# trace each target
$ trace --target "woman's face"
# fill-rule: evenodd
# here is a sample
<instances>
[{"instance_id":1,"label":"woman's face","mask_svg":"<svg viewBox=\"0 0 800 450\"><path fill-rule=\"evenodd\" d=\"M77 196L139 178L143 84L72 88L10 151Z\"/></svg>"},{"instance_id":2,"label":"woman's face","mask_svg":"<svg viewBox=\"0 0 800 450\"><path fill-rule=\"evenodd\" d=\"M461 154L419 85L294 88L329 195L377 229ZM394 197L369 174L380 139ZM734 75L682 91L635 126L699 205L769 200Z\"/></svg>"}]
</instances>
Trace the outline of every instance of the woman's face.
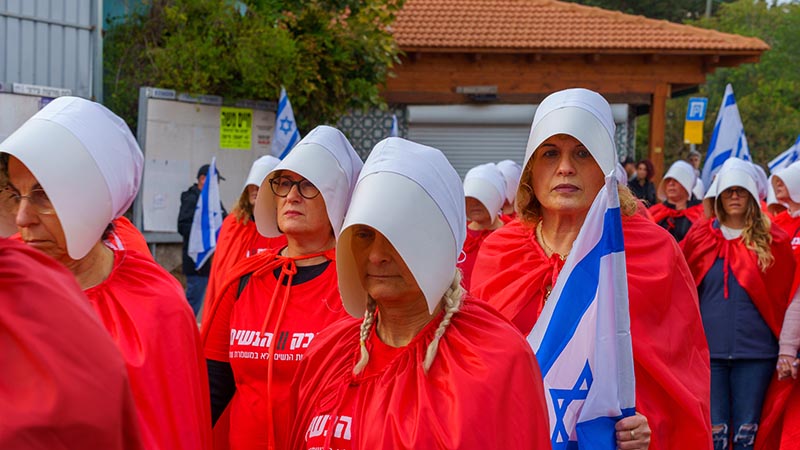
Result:
<instances>
[{"instance_id":1,"label":"woman's face","mask_svg":"<svg viewBox=\"0 0 800 450\"><path fill-rule=\"evenodd\" d=\"M752 197L746 189L737 186L733 186L723 191L720 195L723 209L730 218L739 219L744 218L746 214L748 205Z\"/></svg>"},{"instance_id":2,"label":"woman's face","mask_svg":"<svg viewBox=\"0 0 800 450\"><path fill-rule=\"evenodd\" d=\"M672 178L667 178L665 181L665 194L667 199L670 203L675 204L683 202L689 199L688 193L684 187L676 180Z\"/></svg>"},{"instance_id":3,"label":"woman's face","mask_svg":"<svg viewBox=\"0 0 800 450\"><path fill-rule=\"evenodd\" d=\"M645 180L647 177L647 168L645 164L641 164L637 165L636 170L637 178L640 180Z\"/></svg>"},{"instance_id":4,"label":"woman's face","mask_svg":"<svg viewBox=\"0 0 800 450\"><path fill-rule=\"evenodd\" d=\"M351 247L362 286L373 299L382 304L389 302L397 303L417 301L423 294L411 272L395 248L381 233L366 225L359 225L354 227L352 234Z\"/></svg>"},{"instance_id":5,"label":"woman's face","mask_svg":"<svg viewBox=\"0 0 800 450\"><path fill-rule=\"evenodd\" d=\"M259 189L259 187L255 185L250 184L246 188L250 205L254 207L256 200Z\"/></svg>"},{"instance_id":6,"label":"woman's face","mask_svg":"<svg viewBox=\"0 0 800 450\"><path fill-rule=\"evenodd\" d=\"M64 231L52 205L35 177L17 158L11 157L8 164L9 178L9 184L8 188L11 193L23 196L18 203L14 201L6 202L11 205L17 227L23 241L30 246L38 249L44 253L65 264L71 260L68 254Z\"/></svg>"},{"instance_id":7,"label":"woman's face","mask_svg":"<svg viewBox=\"0 0 800 450\"><path fill-rule=\"evenodd\" d=\"M776 176L772 178L772 184L776 199L780 202L788 203L791 199L788 190L782 180Z\"/></svg>"},{"instance_id":8,"label":"woman's face","mask_svg":"<svg viewBox=\"0 0 800 450\"><path fill-rule=\"evenodd\" d=\"M541 205L543 217L546 213L568 214L586 214L596 196L604 184L605 178L598 164L585 146L572 136L560 134L550 137L539 146L533 156L531 177L535 196Z\"/></svg>"},{"instance_id":9,"label":"woman's face","mask_svg":"<svg viewBox=\"0 0 800 450\"><path fill-rule=\"evenodd\" d=\"M327 235L332 235L332 228L328 217L325 203L321 193L310 199L304 197L300 194L298 185L293 185L285 198L273 194L277 211L277 223L280 230L288 236L312 235L316 236ZM292 171L283 171L275 176L283 176L294 182L304 180L303 177Z\"/></svg>"},{"instance_id":10,"label":"woman's face","mask_svg":"<svg viewBox=\"0 0 800 450\"><path fill-rule=\"evenodd\" d=\"M487 227L491 225L491 217L488 211L480 201L473 197L465 197L465 203L467 219L484 227Z\"/></svg>"}]
</instances>

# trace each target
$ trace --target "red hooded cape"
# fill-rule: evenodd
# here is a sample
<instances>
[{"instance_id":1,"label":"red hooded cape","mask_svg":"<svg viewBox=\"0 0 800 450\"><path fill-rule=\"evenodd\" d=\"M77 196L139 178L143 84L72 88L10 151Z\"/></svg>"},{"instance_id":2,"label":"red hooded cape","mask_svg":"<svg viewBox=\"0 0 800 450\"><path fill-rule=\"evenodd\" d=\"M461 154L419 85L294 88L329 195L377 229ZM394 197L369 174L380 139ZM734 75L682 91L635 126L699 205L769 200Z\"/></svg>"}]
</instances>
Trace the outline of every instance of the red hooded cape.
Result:
<instances>
[{"instance_id":1,"label":"red hooded cape","mask_svg":"<svg viewBox=\"0 0 800 450\"><path fill-rule=\"evenodd\" d=\"M236 393L230 404L231 425L230 442L232 449L284 449L292 418L287 412L291 381L308 347L317 333L330 324L346 316L339 293L333 250L303 257L325 256L332 261L322 274L306 282L293 286L290 281L297 269L295 259L279 256L276 251L267 252L241 261L235 265L212 307L210 324L202 330L206 357L213 360L230 362L236 381ZM247 284L237 298L239 279L245 274L252 274ZM273 269L281 269L279 280L274 279Z\"/></svg>"},{"instance_id":2,"label":"red hooded cape","mask_svg":"<svg viewBox=\"0 0 800 450\"><path fill-rule=\"evenodd\" d=\"M667 206L663 202L650 207L649 210L654 222L657 224L665 219L670 218L686 217L692 224L704 218L704 212L702 203L680 210L676 210Z\"/></svg>"},{"instance_id":3,"label":"red hooded cape","mask_svg":"<svg viewBox=\"0 0 800 450\"><path fill-rule=\"evenodd\" d=\"M85 294L121 352L126 365L136 404L142 437L146 448L181 449L210 449L210 408L206 367L199 341L199 336L194 316L177 281L151 259L136 252L114 251L114 268L109 277L100 284L86 290Z\"/></svg>"},{"instance_id":4,"label":"red hooded cape","mask_svg":"<svg viewBox=\"0 0 800 450\"><path fill-rule=\"evenodd\" d=\"M107 333L100 324L71 273L53 259L23 244L0 238L0 368L0 449L98 449L131 450L143 448L140 440L135 408L122 358Z\"/></svg>"},{"instance_id":5,"label":"red hooded cape","mask_svg":"<svg viewBox=\"0 0 800 450\"><path fill-rule=\"evenodd\" d=\"M724 258L729 262L725 266L730 268L736 278L748 294L765 321L777 338L779 334L790 298L791 280L787 279L786 273L795 273L795 262L790 249L788 235L775 224L770 229L773 239L771 250L776 262L765 273L758 269L757 260L753 252L747 249L740 239L728 241L722 235L721 230L713 228L713 220L707 219L692 228L681 244L698 286L716 259L720 257ZM774 375L766 396L762 410L762 416L757 435L756 449L800 448L800 441L794 440L795 447L780 447L782 429L789 433L799 434L800 422L797 412L783 414L791 396L800 401L800 389L795 388L798 384L790 380L778 381Z\"/></svg>"},{"instance_id":6,"label":"red hooded cape","mask_svg":"<svg viewBox=\"0 0 800 450\"><path fill-rule=\"evenodd\" d=\"M140 231L125 217L123 216L113 220L114 230L109 240L113 248L120 250L133 250L150 257L152 260L152 255L144 237Z\"/></svg>"},{"instance_id":7,"label":"red hooded cape","mask_svg":"<svg viewBox=\"0 0 800 450\"><path fill-rule=\"evenodd\" d=\"M261 235L257 230L255 220L248 220L246 224L238 221L235 213L231 213L224 220L217 239L217 244L210 271L205 297L208 301L218 296L221 286L228 276L233 266L241 260L271 250L278 251L286 245L286 237L282 235L276 238L268 238ZM207 324L210 318L208 312L211 308L203 308L202 323Z\"/></svg>"},{"instance_id":8,"label":"red hooded cape","mask_svg":"<svg viewBox=\"0 0 800 450\"><path fill-rule=\"evenodd\" d=\"M356 377L352 371L359 357L359 338L360 320L347 318L326 329L315 341L301 364L292 388L292 416L296 418L293 428L290 450L308 449L307 436L322 434L311 430L321 425L330 427L326 435L341 434L333 425L342 421L326 419L347 413L349 437L347 449L419 449L423 448L476 449L550 449L549 428L541 374L530 348L510 323L482 302L466 299L460 311L454 315L439 344L438 351L428 374L422 368L426 350L443 316L439 314L405 347L397 350L393 358L378 363L372 357L363 372ZM368 349L374 349L376 337L373 332L367 343ZM347 396L351 407L344 410L340 407Z\"/></svg>"},{"instance_id":9,"label":"red hooded cape","mask_svg":"<svg viewBox=\"0 0 800 450\"><path fill-rule=\"evenodd\" d=\"M472 230L468 228L467 229L466 239L462 248L463 256L462 255L463 260L456 265L462 270L462 286L468 289L476 258L481 245L488 235L489 236L494 230L483 229L485 230Z\"/></svg>"},{"instance_id":10,"label":"red hooded cape","mask_svg":"<svg viewBox=\"0 0 800 450\"><path fill-rule=\"evenodd\" d=\"M652 433L650 450L696 449L711 448L710 405L710 369L709 354L697 302L697 293L690 272L674 238L663 229L640 215L622 218L626 257L636 389L636 410L647 417ZM539 317L549 287L553 286L563 263L556 258L548 259L536 240L533 229L515 220L491 235L483 244L474 270L471 291L472 295L486 300L527 335Z\"/></svg>"}]
</instances>

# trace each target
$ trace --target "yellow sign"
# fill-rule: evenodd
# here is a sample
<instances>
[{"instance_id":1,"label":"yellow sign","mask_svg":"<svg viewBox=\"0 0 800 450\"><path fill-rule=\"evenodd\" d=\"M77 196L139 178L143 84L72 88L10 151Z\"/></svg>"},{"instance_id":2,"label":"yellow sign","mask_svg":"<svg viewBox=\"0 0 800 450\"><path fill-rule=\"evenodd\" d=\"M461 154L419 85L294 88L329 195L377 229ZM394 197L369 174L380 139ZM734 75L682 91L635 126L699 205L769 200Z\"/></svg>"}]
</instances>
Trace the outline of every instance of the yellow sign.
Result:
<instances>
[{"instance_id":1,"label":"yellow sign","mask_svg":"<svg viewBox=\"0 0 800 450\"><path fill-rule=\"evenodd\" d=\"M220 148L227 149L251 150L253 112L251 109L230 107L222 107L220 114Z\"/></svg>"},{"instance_id":2,"label":"yellow sign","mask_svg":"<svg viewBox=\"0 0 800 450\"><path fill-rule=\"evenodd\" d=\"M694 144L702 144L703 140L703 121L686 121L684 129L684 142Z\"/></svg>"}]
</instances>

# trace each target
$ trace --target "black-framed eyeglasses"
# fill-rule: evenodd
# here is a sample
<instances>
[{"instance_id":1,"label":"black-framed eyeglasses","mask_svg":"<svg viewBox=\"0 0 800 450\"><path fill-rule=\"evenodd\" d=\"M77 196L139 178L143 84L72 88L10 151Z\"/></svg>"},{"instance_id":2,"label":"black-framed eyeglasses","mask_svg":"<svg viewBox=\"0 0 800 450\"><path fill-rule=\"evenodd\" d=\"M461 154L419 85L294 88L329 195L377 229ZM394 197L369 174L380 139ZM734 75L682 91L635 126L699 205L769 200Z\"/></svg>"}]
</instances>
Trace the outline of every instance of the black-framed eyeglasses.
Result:
<instances>
[{"instance_id":1,"label":"black-framed eyeglasses","mask_svg":"<svg viewBox=\"0 0 800 450\"><path fill-rule=\"evenodd\" d=\"M726 198L731 198L735 193L738 198L743 198L749 193L746 189L739 187L732 187L723 191L721 195Z\"/></svg>"},{"instance_id":2,"label":"black-framed eyeglasses","mask_svg":"<svg viewBox=\"0 0 800 450\"><path fill-rule=\"evenodd\" d=\"M269 180L271 190L276 195L284 198L288 196L294 186L297 186L299 194L306 199L315 199L320 193L319 189L312 183L305 178L297 181L294 181L290 178L286 176L278 176Z\"/></svg>"},{"instance_id":3,"label":"black-framed eyeglasses","mask_svg":"<svg viewBox=\"0 0 800 450\"><path fill-rule=\"evenodd\" d=\"M0 202L11 207L12 211L16 213L23 199L27 199L32 207L40 214L55 214L56 212L49 198L43 189L32 189L28 195L23 195L9 187L0 190Z\"/></svg>"}]
</instances>

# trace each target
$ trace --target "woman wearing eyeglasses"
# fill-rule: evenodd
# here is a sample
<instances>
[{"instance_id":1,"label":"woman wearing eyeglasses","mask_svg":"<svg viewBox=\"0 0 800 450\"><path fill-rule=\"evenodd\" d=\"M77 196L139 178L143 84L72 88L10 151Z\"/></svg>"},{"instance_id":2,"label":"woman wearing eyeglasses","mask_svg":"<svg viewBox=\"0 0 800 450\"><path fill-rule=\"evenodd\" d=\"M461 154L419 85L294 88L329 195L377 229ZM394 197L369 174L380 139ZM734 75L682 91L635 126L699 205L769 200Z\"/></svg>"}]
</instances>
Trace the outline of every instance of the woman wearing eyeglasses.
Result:
<instances>
[{"instance_id":1,"label":"woman wearing eyeglasses","mask_svg":"<svg viewBox=\"0 0 800 450\"><path fill-rule=\"evenodd\" d=\"M3 194L6 200L0 204L10 205L22 240L28 245L57 260L73 274L99 319L114 341L125 362L137 411L136 417L145 448L197 450L209 448L210 434L206 370L195 319L176 280L148 256L116 247L106 240L110 236L113 220L121 216L133 202L141 179L143 155L125 122L100 104L76 97L61 97L51 102L0 144L0 154L9 184ZM53 345L58 347L60 330L53 329ZM22 298L21 301L51 300L45 296L41 298ZM86 433L91 432L91 424L87 423Z\"/></svg>"},{"instance_id":2,"label":"woman wearing eyeglasses","mask_svg":"<svg viewBox=\"0 0 800 450\"><path fill-rule=\"evenodd\" d=\"M761 425L762 405L775 368L778 351L778 338L788 302L795 267L788 236L766 217L759 206L757 185L753 172L733 165L728 165L719 171L716 182L715 217L695 224L682 242L681 246L697 285L700 309L711 358L711 419L714 448L726 448L732 440L732 449L751 448L757 436L766 431Z\"/></svg>"},{"instance_id":3,"label":"woman wearing eyeglasses","mask_svg":"<svg viewBox=\"0 0 800 450\"><path fill-rule=\"evenodd\" d=\"M287 413L290 384L304 353L318 332L336 320L347 316L339 295L335 261L335 245L354 186L363 163L343 134L335 128L320 126L311 131L267 176L261 186L255 205L254 217L259 232L268 237L286 236L287 245L278 251L270 251L247 259L234 266L210 307L210 318L202 333L208 362L213 422L231 401L230 442L232 450L285 448L292 419Z\"/></svg>"}]
</instances>

